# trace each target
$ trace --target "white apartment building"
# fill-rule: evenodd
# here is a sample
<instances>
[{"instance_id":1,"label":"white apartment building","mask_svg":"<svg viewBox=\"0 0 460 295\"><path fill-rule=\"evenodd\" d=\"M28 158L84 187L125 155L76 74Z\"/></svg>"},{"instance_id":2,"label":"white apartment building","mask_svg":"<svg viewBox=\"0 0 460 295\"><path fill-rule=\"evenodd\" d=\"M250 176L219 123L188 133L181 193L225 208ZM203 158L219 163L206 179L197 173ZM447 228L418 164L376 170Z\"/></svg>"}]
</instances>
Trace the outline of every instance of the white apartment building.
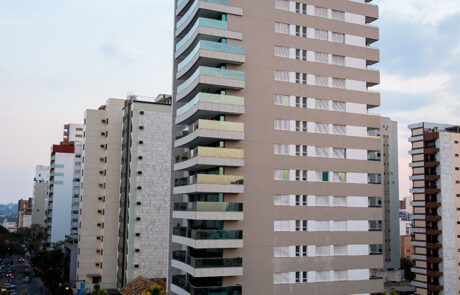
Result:
<instances>
[{"instance_id":1,"label":"white apartment building","mask_svg":"<svg viewBox=\"0 0 460 295\"><path fill-rule=\"evenodd\" d=\"M90 287L94 284L100 284L102 288L112 288L116 287L117 255L118 251L117 246L118 235L120 183L122 119L122 111L125 100L115 99L108 99L106 104L95 110L89 109L85 111L84 120L84 146L82 158L82 164L78 237L77 280L85 282L86 286Z\"/></svg>"}]
</instances>

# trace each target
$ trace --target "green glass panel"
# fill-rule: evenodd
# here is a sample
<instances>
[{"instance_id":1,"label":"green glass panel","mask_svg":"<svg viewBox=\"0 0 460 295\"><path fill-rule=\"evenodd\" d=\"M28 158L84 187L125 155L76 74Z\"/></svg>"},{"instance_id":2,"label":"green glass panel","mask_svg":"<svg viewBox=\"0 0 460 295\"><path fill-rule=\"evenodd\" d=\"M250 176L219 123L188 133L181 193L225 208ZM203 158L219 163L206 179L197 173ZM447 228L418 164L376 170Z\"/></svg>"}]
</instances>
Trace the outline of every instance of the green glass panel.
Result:
<instances>
[{"instance_id":1,"label":"green glass panel","mask_svg":"<svg viewBox=\"0 0 460 295\"><path fill-rule=\"evenodd\" d=\"M282 172L282 180L289 180L289 170L283 169Z\"/></svg>"},{"instance_id":2,"label":"green glass panel","mask_svg":"<svg viewBox=\"0 0 460 295\"><path fill-rule=\"evenodd\" d=\"M323 172L322 173L322 181L326 181L325 182L329 181L329 172L325 171Z\"/></svg>"}]
</instances>

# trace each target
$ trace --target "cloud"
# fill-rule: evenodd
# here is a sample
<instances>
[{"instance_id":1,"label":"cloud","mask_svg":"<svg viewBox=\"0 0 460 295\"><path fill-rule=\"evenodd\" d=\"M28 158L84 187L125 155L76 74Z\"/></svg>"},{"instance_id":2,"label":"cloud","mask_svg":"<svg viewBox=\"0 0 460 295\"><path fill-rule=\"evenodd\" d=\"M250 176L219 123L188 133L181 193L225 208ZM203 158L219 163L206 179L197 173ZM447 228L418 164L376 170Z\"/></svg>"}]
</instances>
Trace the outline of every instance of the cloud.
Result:
<instances>
[{"instance_id":1,"label":"cloud","mask_svg":"<svg viewBox=\"0 0 460 295\"><path fill-rule=\"evenodd\" d=\"M395 92L407 94L423 94L436 92L441 91L446 89L451 78L450 74L444 73L431 73L426 76L420 77L404 78L398 75L389 74L381 73L381 83L378 88L382 91Z\"/></svg>"},{"instance_id":2,"label":"cloud","mask_svg":"<svg viewBox=\"0 0 460 295\"><path fill-rule=\"evenodd\" d=\"M389 16L392 18L400 18L412 22L435 26L447 18L456 14L460 13L460 1L444 0L381 0L379 3L381 13Z\"/></svg>"},{"instance_id":3,"label":"cloud","mask_svg":"<svg viewBox=\"0 0 460 295\"><path fill-rule=\"evenodd\" d=\"M116 53L116 49L114 45L109 43L104 43L100 48L101 51L106 58L110 58L112 56Z\"/></svg>"}]
</instances>

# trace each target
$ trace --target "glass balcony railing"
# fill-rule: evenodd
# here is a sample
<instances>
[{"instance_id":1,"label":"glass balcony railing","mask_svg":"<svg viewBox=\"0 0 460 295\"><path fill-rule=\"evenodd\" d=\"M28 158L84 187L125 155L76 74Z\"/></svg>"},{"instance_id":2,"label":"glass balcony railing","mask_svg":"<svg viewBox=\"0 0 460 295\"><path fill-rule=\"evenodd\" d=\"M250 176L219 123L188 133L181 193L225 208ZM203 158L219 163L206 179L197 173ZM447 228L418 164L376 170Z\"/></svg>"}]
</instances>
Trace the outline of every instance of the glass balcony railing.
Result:
<instances>
[{"instance_id":1,"label":"glass balcony railing","mask_svg":"<svg viewBox=\"0 0 460 295\"><path fill-rule=\"evenodd\" d=\"M225 158L244 159L244 150L240 149L217 148L211 147L196 147L188 152L181 154L177 159L178 163L192 159L196 157L206 157Z\"/></svg>"},{"instance_id":2,"label":"glass balcony railing","mask_svg":"<svg viewBox=\"0 0 460 295\"><path fill-rule=\"evenodd\" d=\"M217 68L208 67L200 66L194 73L190 78L177 87L177 93L179 94L192 84L200 75L205 76L238 80L244 80L245 78L244 72L232 70Z\"/></svg>"},{"instance_id":3,"label":"glass balcony railing","mask_svg":"<svg viewBox=\"0 0 460 295\"><path fill-rule=\"evenodd\" d=\"M176 139L179 139L192 133L198 129L212 130L227 131L240 132L244 132L244 123L235 122L231 122L211 120L206 120L200 119L192 124L188 126L181 131L176 134Z\"/></svg>"},{"instance_id":4,"label":"glass balcony railing","mask_svg":"<svg viewBox=\"0 0 460 295\"><path fill-rule=\"evenodd\" d=\"M369 197L368 202L368 207L371 208L377 208L382 207L381 198L373 197Z\"/></svg>"},{"instance_id":5,"label":"glass balcony railing","mask_svg":"<svg viewBox=\"0 0 460 295\"><path fill-rule=\"evenodd\" d=\"M368 174L368 184L381 184L381 175L379 174Z\"/></svg>"},{"instance_id":6,"label":"glass balcony railing","mask_svg":"<svg viewBox=\"0 0 460 295\"><path fill-rule=\"evenodd\" d=\"M241 185L244 183L243 176L225 175L203 174L198 174L192 176L181 178L175 180L175 187L197 184L208 184L229 185Z\"/></svg>"},{"instance_id":7,"label":"glass balcony railing","mask_svg":"<svg viewBox=\"0 0 460 295\"><path fill-rule=\"evenodd\" d=\"M187 202L189 203L183 202L185 203L174 203L174 211L184 211L207 212L243 212L243 203L214 202Z\"/></svg>"},{"instance_id":8,"label":"glass balcony railing","mask_svg":"<svg viewBox=\"0 0 460 295\"><path fill-rule=\"evenodd\" d=\"M195 33L198 28L198 27L202 26L203 27L207 27L216 29L227 30L228 28L228 22L224 21L199 17L193 26L190 30L176 45L176 51L177 51L189 41Z\"/></svg>"},{"instance_id":9,"label":"glass balcony railing","mask_svg":"<svg viewBox=\"0 0 460 295\"><path fill-rule=\"evenodd\" d=\"M367 135L368 133L368 137L375 138L380 138L380 133L379 129L373 128L368 128Z\"/></svg>"},{"instance_id":10,"label":"glass balcony railing","mask_svg":"<svg viewBox=\"0 0 460 295\"><path fill-rule=\"evenodd\" d=\"M173 251L173 259L184 263L189 265L194 268L216 268L237 267L242 267L242 258L239 257L235 258L197 258L187 255L185 251Z\"/></svg>"},{"instance_id":11,"label":"glass balcony railing","mask_svg":"<svg viewBox=\"0 0 460 295\"><path fill-rule=\"evenodd\" d=\"M381 153L376 151L368 151L368 160L371 161L381 161Z\"/></svg>"},{"instance_id":12,"label":"glass balcony railing","mask_svg":"<svg viewBox=\"0 0 460 295\"><path fill-rule=\"evenodd\" d=\"M184 227L174 227L173 232L174 235L190 238L196 240L234 240L243 238L243 234L241 230L197 230L191 229Z\"/></svg>"},{"instance_id":13,"label":"glass balcony railing","mask_svg":"<svg viewBox=\"0 0 460 295\"><path fill-rule=\"evenodd\" d=\"M219 286L199 287L196 287L190 284L186 281L186 277L183 275L173 275L172 278L172 284L176 286L181 288L186 291L191 295L242 295L242 286L227 286L223 287Z\"/></svg>"},{"instance_id":14,"label":"glass balcony railing","mask_svg":"<svg viewBox=\"0 0 460 295\"><path fill-rule=\"evenodd\" d=\"M244 55L245 53L245 47L243 46L229 44L204 40L200 40L196 46L192 51L183 61L178 64L178 72L187 65L199 51L200 49L230 53Z\"/></svg>"},{"instance_id":15,"label":"glass balcony railing","mask_svg":"<svg viewBox=\"0 0 460 295\"><path fill-rule=\"evenodd\" d=\"M216 103L221 104L226 104L233 105L244 106L244 98L242 97L225 95L217 94L206 93L200 92L189 102L176 110L176 116L180 116L193 108L197 104L200 102Z\"/></svg>"}]
</instances>

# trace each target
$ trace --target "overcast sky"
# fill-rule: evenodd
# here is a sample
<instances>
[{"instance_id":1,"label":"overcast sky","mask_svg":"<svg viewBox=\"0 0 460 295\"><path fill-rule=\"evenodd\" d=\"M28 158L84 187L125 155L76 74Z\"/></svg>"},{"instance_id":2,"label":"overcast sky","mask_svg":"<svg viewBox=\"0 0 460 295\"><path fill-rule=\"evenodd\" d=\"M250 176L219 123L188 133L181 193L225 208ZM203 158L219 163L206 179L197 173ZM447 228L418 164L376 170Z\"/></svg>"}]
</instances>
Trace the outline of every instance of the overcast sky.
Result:
<instances>
[{"instance_id":1,"label":"overcast sky","mask_svg":"<svg viewBox=\"0 0 460 295\"><path fill-rule=\"evenodd\" d=\"M0 0L0 100L3 111L0 117L0 133L2 137L0 148L0 204L31 196L35 164L49 164L49 153L51 144L60 142L63 125L69 122L82 122L83 111L88 108L98 108L108 97L125 98L128 91L147 96L171 92L173 0L168 0ZM380 5L380 20L375 23L380 27L381 40L373 45L381 48L381 63L373 67L381 70L382 107L373 111L399 121L400 165L400 196L408 195L409 184L407 124L420 121L437 121L455 124L460 124L460 54L460 1L444 0L377 0L373 2Z\"/></svg>"}]
</instances>

